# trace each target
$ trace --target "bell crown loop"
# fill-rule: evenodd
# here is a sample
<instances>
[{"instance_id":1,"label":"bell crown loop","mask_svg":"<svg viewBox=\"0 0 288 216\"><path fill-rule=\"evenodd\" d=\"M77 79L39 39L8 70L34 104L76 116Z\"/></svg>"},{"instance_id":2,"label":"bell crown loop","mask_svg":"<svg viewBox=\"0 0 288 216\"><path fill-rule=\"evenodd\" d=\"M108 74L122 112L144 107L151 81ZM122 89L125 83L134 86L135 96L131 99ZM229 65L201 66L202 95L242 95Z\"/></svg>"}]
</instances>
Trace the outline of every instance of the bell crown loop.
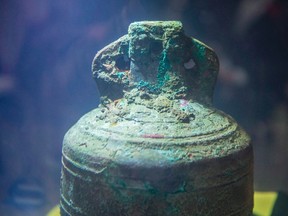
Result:
<instances>
[{"instance_id":1,"label":"bell crown loop","mask_svg":"<svg viewBox=\"0 0 288 216\"><path fill-rule=\"evenodd\" d=\"M97 53L93 61L92 66L93 76L101 94L115 100L123 97L124 92L128 92L134 89L157 95L162 94L167 94L174 99L181 99L192 100L207 105L212 103L213 92L219 68L218 58L214 51L209 47L194 38L186 36L181 22L177 21L143 21L130 24L127 34L105 47Z\"/></svg>"}]
</instances>

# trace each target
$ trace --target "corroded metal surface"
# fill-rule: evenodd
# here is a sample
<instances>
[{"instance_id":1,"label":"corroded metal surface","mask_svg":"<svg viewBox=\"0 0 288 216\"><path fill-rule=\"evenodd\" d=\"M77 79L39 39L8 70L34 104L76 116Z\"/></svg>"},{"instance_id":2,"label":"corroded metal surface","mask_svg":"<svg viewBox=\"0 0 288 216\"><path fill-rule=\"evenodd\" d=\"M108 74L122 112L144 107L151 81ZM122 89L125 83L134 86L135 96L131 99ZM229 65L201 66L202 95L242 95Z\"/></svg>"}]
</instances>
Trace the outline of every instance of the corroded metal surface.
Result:
<instances>
[{"instance_id":1,"label":"corroded metal surface","mask_svg":"<svg viewBox=\"0 0 288 216\"><path fill-rule=\"evenodd\" d=\"M103 97L100 106L84 116L65 134L63 149L61 191L61 215L111 215L152 216L171 215L175 216L202 215L251 215L253 204L253 184L252 149L248 135L242 130L232 118L210 106L218 67L217 57L212 50L198 41L184 35L181 22L141 22L131 24L128 34L98 52L93 62L93 72L100 90L110 97Z\"/></svg>"},{"instance_id":2,"label":"corroded metal surface","mask_svg":"<svg viewBox=\"0 0 288 216\"><path fill-rule=\"evenodd\" d=\"M121 98L124 90L128 91L135 88L155 94L164 93L168 93L170 97L192 99L205 104L211 104L214 87L218 71L218 59L213 50L194 38L189 37L185 35L181 22L174 21L168 22L146 22L132 23L129 27L128 34L107 46L97 53L93 62L93 73L99 89L101 93L115 99Z\"/></svg>"}]
</instances>

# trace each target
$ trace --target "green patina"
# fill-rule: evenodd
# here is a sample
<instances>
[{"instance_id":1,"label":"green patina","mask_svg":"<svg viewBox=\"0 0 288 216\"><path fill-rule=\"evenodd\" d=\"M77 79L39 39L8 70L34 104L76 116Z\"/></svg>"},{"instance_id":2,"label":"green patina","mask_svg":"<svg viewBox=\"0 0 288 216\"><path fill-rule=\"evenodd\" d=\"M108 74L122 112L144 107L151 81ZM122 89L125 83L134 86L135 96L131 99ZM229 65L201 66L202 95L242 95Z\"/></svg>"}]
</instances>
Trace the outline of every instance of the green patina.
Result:
<instances>
[{"instance_id":1,"label":"green patina","mask_svg":"<svg viewBox=\"0 0 288 216\"><path fill-rule=\"evenodd\" d=\"M164 49L161 55L162 59L159 63L158 71L157 75L157 79L158 83L157 84L160 89L163 85L164 85L166 81L170 79L169 75L167 73L171 68L171 66L169 60L167 56L167 53Z\"/></svg>"},{"instance_id":2,"label":"green patina","mask_svg":"<svg viewBox=\"0 0 288 216\"><path fill-rule=\"evenodd\" d=\"M194 44L196 48L196 53L195 51L196 56L195 56L198 60L198 68L199 66L198 70L201 74L202 73L206 71L208 67L208 64L206 54L206 47L201 44L203 43L194 43Z\"/></svg>"},{"instance_id":3,"label":"green patina","mask_svg":"<svg viewBox=\"0 0 288 216\"><path fill-rule=\"evenodd\" d=\"M169 79L170 81L170 75L167 73L170 69L171 71L171 65L169 60L167 56L166 50L164 50L161 54L161 59L159 63L157 77L157 84L152 84L149 82L142 80L141 81L137 83L137 88L140 89L146 89L150 92L152 93L156 93L160 91L163 86Z\"/></svg>"},{"instance_id":4,"label":"green patina","mask_svg":"<svg viewBox=\"0 0 288 216\"><path fill-rule=\"evenodd\" d=\"M121 71L117 72L116 71L116 75L118 79L122 79L125 75L125 72L119 72Z\"/></svg>"},{"instance_id":5,"label":"green patina","mask_svg":"<svg viewBox=\"0 0 288 216\"><path fill-rule=\"evenodd\" d=\"M136 87L139 89L144 90L146 90L151 93L156 93L160 90L159 89L156 85L153 85L146 81L140 80L142 81L138 82Z\"/></svg>"},{"instance_id":6,"label":"green patina","mask_svg":"<svg viewBox=\"0 0 288 216\"><path fill-rule=\"evenodd\" d=\"M152 194L158 194L159 192L155 187L151 186L152 185L148 182L145 182L144 185L146 190L150 192Z\"/></svg>"}]
</instances>

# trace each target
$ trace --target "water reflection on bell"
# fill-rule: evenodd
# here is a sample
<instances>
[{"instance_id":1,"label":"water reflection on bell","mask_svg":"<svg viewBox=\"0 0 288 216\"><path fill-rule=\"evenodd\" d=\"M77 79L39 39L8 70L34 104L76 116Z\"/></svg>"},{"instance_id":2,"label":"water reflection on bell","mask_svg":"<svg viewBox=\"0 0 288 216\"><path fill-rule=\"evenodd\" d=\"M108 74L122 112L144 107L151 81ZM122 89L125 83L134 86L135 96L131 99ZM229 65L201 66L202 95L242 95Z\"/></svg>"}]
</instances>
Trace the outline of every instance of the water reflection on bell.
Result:
<instances>
[{"instance_id":1,"label":"water reflection on bell","mask_svg":"<svg viewBox=\"0 0 288 216\"><path fill-rule=\"evenodd\" d=\"M99 107L83 116L65 135L63 146L61 189L61 215L106 215L149 216L228 215L251 215L253 206L253 182L252 149L248 135L242 130L232 118L211 106L214 86L218 71L218 58L211 49L195 39L185 36L181 23L176 21L158 22L146 21L133 23L129 27L128 34L115 41L97 53L93 62L93 73L100 91L104 96Z\"/></svg>"}]
</instances>

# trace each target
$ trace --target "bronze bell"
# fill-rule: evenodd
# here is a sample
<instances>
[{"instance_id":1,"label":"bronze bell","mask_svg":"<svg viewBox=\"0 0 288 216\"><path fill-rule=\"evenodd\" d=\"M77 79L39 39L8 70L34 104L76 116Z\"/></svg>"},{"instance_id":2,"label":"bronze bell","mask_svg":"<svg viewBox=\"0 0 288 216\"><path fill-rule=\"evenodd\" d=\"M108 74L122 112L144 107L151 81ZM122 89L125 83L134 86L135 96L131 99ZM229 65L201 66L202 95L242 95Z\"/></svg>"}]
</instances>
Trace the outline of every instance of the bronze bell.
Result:
<instances>
[{"instance_id":1,"label":"bronze bell","mask_svg":"<svg viewBox=\"0 0 288 216\"><path fill-rule=\"evenodd\" d=\"M253 156L250 138L236 122L229 116L211 106L213 91L218 71L218 59L213 50L197 40L185 35L181 23L177 21L145 21L132 23L129 27L128 33L98 52L93 61L93 74L102 95L100 106L85 115L65 134L63 145L61 189L61 215L138 216L172 216L209 215L213 216L238 215L252 215L253 201Z\"/></svg>"}]
</instances>

